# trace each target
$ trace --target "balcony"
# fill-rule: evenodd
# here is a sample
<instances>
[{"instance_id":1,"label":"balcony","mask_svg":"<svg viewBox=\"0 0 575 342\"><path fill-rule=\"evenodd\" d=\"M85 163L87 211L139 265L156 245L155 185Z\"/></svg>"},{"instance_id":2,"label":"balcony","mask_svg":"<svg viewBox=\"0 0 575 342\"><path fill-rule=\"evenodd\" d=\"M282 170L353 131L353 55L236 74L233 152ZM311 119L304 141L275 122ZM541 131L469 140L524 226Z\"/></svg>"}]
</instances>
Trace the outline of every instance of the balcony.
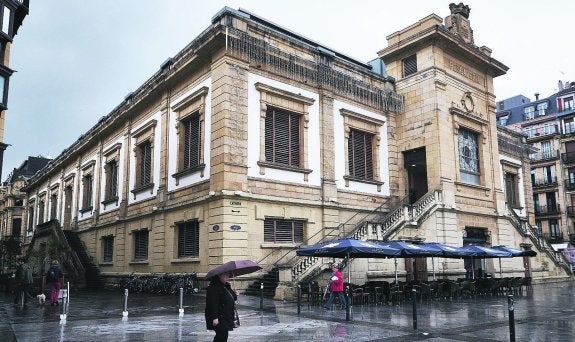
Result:
<instances>
[{"instance_id":1,"label":"balcony","mask_svg":"<svg viewBox=\"0 0 575 342\"><path fill-rule=\"evenodd\" d=\"M571 182L570 180L565 180L564 182L566 190L575 190L575 182Z\"/></svg>"},{"instance_id":2,"label":"balcony","mask_svg":"<svg viewBox=\"0 0 575 342\"><path fill-rule=\"evenodd\" d=\"M561 214L560 207L559 203L554 205L551 205L535 206L535 215L557 215Z\"/></svg>"},{"instance_id":3,"label":"balcony","mask_svg":"<svg viewBox=\"0 0 575 342\"><path fill-rule=\"evenodd\" d=\"M537 161L541 161L553 159L559 157L559 153L556 151L543 151L545 152L534 153L529 155L529 158L532 162ZM575 154L574 157L574 163L575 161Z\"/></svg>"},{"instance_id":4,"label":"balcony","mask_svg":"<svg viewBox=\"0 0 575 342\"><path fill-rule=\"evenodd\" d=\"M561 154L561 158L564 163L575 163L575 152L567 152Z\"/></svg>"},{"instance_id":5,"label":"balcony","mask_svg":"<svg viewBox=\"0 0 575 342\"><path fill-rule=\"evenodd\" d=\"M557 180L558 179L554 176L552 177L547 177L542 179L538 179L534 181L532 181L532 186L533 188L538 187L555 187L558 185Z\"/></svg>"},{"instance_id":6,"label":"balcony","mask_svg":"<svg viewBox=\"0 0 575 342\"><path fill-rule=\"evenodd\" d=\"M550 126L544 126L533 129L524 130L524 133L527 135L528 139L533 139L547 136L552 135L559 133L559 131L557 125L552 125Z\"/></svg>"},{"instance_id":7,"label":"balcony","mask_svg":"<svg viewBox=\"0 0 575 342\"><path fill-rule=\"evenodd\" d=\"M571 217L575 217L575 206L568 206L567 209L567 215Z\"/></svg>"},{"instance_id":8,"label":"balcony","mask_svg":"<svg viewBox=\"0 0 575 342\"><path fill-rule=\"evenodd\" d=\"M563 236L562 232L555 232L551 233L544 233L543 236L549 243L559 243L566 242Z\"/></svg>"}]
</instances>

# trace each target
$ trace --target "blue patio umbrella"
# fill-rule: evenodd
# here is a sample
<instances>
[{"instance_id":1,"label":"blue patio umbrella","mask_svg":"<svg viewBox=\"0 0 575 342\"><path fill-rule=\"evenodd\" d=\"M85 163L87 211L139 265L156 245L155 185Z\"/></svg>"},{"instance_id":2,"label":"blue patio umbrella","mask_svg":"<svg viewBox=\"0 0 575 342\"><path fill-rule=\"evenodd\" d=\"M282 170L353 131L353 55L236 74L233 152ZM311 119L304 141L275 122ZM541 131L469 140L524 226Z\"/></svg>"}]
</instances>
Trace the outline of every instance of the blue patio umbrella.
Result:
<instances>
[{"instance_id":1,"label":"blue patio umbrella","mask_svg":"<svg viewBox=\"0 0 575 342\"><path fill-rule=\"evenodd\" d=\"M442 255L440 250L421 244L412 243L404 241L389 241L380 243L383 246L394 248L400 251L399 257L407 258L408 257L430 257ZM397 260L398 259L394 258L395 270L395 279L396 283L398 282L397 267Z\"/></svg>"},{"instance_id":2,"label":"blue patio umbrella","mask_svg":"<svg viewBox=\"0 0 575 342\"><path fill-rule=\"evenodd\" d=\"M503 245L496 245L498 246L493 246L490 248L503 251L511 253L511 257L521 257L525 256L532 257L537 255L537 252L536 252L532 250L524 250L518 249ZM501 257L499 259L500 273L500 277L502 277Z\"/></svg>"},{"instance_id":3,"label":"blue patio umbrella","mask_svg":"<svg viewBox=\"0 0 575 342\"><path fill-rule=\"evenodd\" d=\"M493 258L512 257L512 253L510 252L500 250L482 246L474 245L468 245L463 247L459 248L459 250L469 253L471 259L476 258ZM475 272L472 272L473 280L475 277ZM473 265L473 260L472 263Z\"/></svg>"},{"instance_id":4,"label":"blue patio umbrella","mask_svg":"<svg viewBox=\"0 0 575 342\"><path fill-rule=\"evenodd\" d=\"M384 258L399 255L400 251L394 248L373 243L366 241L348 238L346 239L335 240L305 247L296 250L296 255L301 256L329 257L340 258ZM351 281L350 276L350 270L348 267L348 281Z\"/></svg>"},{"instance_id":5,"label":"blue patio umbrella","mask_svg":"<svg viewBox=\"0 0 575 342\"><path fill-rule=\"evenodd\" d=\"M425 246L441 251L441 253L439 256L446 258L463 258L467 256L470 256L470 252L463 251L459 249L459 247L452 246L439 243L435 242L431 242L429 243L424 243ZM434 281L436 278L434 263L434 259L432 255L432 265Z\"/></svg>"}]
</instances>

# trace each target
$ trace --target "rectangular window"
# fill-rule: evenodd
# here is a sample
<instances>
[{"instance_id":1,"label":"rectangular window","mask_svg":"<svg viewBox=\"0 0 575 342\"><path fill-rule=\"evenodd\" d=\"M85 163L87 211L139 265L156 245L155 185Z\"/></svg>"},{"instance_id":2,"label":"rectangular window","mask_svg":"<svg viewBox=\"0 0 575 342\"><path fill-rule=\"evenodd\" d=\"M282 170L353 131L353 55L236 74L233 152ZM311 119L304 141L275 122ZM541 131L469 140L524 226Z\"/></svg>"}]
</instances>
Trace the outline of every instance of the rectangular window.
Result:
<instances>
[{"instance_id":1,"label":"rectangular window","mask_svg":"<svg viewBox=\"0 0 575 342\"><path fill-rule=\"evenodd\" d=\"M547 102L545 102L537 104L537 112L539 116L546 115L548 106Z\"/></svg>"},{"instance_id":2,"label":"rectangular window","mask_svg":"<svg viewBox=\"0 0 575 342\"><path fill-rule=\"evenodd\" d=\"M274 243L303 243L304 227L304 221L272 219L265 219L264 224L264 241Z\"/></svg>"},{"instance_id":3,"label":"rectangular window","mask_svg":"<svg viewBox=\"0 0 575 342\"><path fill-rule=\"evenodd\" d=\"M552 157L551 141L542 141L541 144L541 155L543 159L547 159Z\"/></svg>"},{"instance_id":4,"label":"rectangular window","mask_svg":"<svg viewBox=\"0 0 575 342\"><path fill-rule=\"evenodd\" d=\"M510 173L506 173L505 176L506 196L507 202L509 207L514 208L520 207L519 206L519 204L517 190L517 175Z\"/></svg>"},{"instance_id":5,"label":"rectangular window","mask_svg":"<svg viewBox=\"0 0 575 342\"><path fill-rule=\"evenodd\" d=\"M105 262L113 262L114 237L113 235L108 235L110 236L106 236L102 237L102 261Z\"/></svg>"},{"instance_id":6,"label":"rectangular window","mask_svg":"<svg viewBox=\"0 0 575 342\"><path fill-rule=\"evenodd\" d=\"M373 180L373 153L372 146L373 134L372 134L354 129L350 129L348 145L348 154L349 174L351 177L370 180Z\"/></svg>"},{"instance_id":7,"label":"rectangular window","mask_svg":"<svg viewBox=\"0 0 575 342\"><path fill-rule=\"evenodd\" d=\"M555 219L550 219L549 222L550 238L554 239L562 237L562 236L558 223L559 222Z\"/></svg>"},{"instance_id":8,"label":"rectangular window","mask_svg":"<svg viewBox=\"0 0 575 342\"><path fill-rule=\"evenodd\" d=\"M105 169L106 177L105 199L108 200L116 199L118 196L118 165L116 159L109 161L106 165Z\"/></svg>"},{"instance_id":9,"label":"rectangular window","mask_svg":"<svg viewBox=\"0 0 575 342\"><path fill-rule=\"evenodd\" d=\"M44 216L45 204L43 200L38 202L38 224L44 223Z\"/></svg>"},{"instance_id":10,"label":"rectangular window","mask_svg":"<svg viewBox=\"0 0 575 342\"><path fill-rule=\"evenodd\" d=\"M28 212L28 232L32 232L34 229L34 217L35 213L34 206L33 204L29 207Z\"/></svg>"},{"instance_id":11,"label":"rectangular window","mask_svg":"<svg viewBox=\"0 0 575 342\"><path fill-rule=\"evenodd\" d=\"M151 178L152 158L151 154L152 150L152 146L151 141L147 140L138 146L138 152L137 156L138 160L138 181L137 186L145 186L151 184Z\"/></svg>"},{"instance_id":12,"label":"rectangular window","mask_svg":"<svg viewBox=\"0 0 575 342\"><path fill-rule=\"evenodd\" d=\"M571 96L563 98L563 110L570 110L574 108L574 100L573 96Z\"/></svg>"},{"instance_id":13,"label":"rectangular window","mask_svg":"<svg viewBox=\"0 0 575 342\"><path fill-rule=\"evenodd\" d=\"M91 174L86 174L82 179L83 194L82 199L82 211L89 210L92 208L93 186L93 178Z\"/></svg>"},{"instance_id":14,"label":"rectangular window","mask_svg":"<svg viewBox=\"0 0 575 342\"><path fill-rule=\"evenodd\" d=\"M191 221L177 224L177 236L178 245L177 254L178 258L195 257L199 257L199 221Z\"/></svg>"},{"instance_id":15,"label":"rectangular window","mask_svg":"<svg viewBox=\"0 0 575 342\"><path fill-rule=\"evenodd\" d=\"M188 117L181 122L184 132L183 139L184 137L183 146L183 170L194 168L200 166L201 147L201 143L200 139L201 135L200 116L198 112Z\"/></svg>"},{"instance_id":16,"label":"rectangular window","mask_svg":"<svg viewBox=\"0 0 575 342\"><path fill-rule=\"evenodd\" d=\"M535 107L531 106L529 106L524 108L524 117L526 120L529 119L533 119L535 115Z\"/></svg>"},{"instance_id":17,"label":"rectangular window","mask_svg":"<svg viewBox=\"0 0 575 342\"><path fill-rule=\"evenodd\" d=\"M14 218L12 221L12 236L15 238L20 239L21 233L22 219L20 218Z\"/></svg>"},{"instance_id":18,"label":"rectangular window","mask_svg":"<svg viewBox=\"0 0 575 342\"><path fill-rule=\"evenodd\" d=\"M551 134L555 133L555 124L551 123L545 123L544 126L544 135Z\"/></svg>"},{"instance_id":19,"label":"rectangular window","mask_svg":"<svg viewBox=\"0 0 575 342\"><path fill-rule=\"evenodd\" d=\"M459 153L460 173L461 181L473 184L480 184L480 170L479 155L478 134L468 130L460 128L458 136L458 147Z\"/></svg>"},{"instance_id":20,"label":"rectangular window","mask_svg":"<svg viewBox=\"0 0 575 342\"><path fill-rule=\"evenodd\" d=\"M265 154L266 162L281 164L292 167L300 168L300 115L285 111L271 108L266 111L265 126Z\"/></svg>"},{"instance_id":21,"label":"rectangular window","mask_svg":"<svg viewBox=\"0 0 575 342\"><path fill-rule=\"evenodd\" d=\"M4 6L3 11L2 30L2 32L6 34L6 35L10 35L11 15L11 11L9 7Z\"/></svg>"},{"instance_id":22,"label":"rectangular window","mask_svg":"<svg viewBox=\"0 0 575 342\"><path fill-rule=\"evenodd\" d=\"M406 77L413 74L417 72L417 59L415 53L414 55L407 57L402 60L403 70L403 77Z\"/></svg>"},{"instance_id":23,"label":"rectangular window","mask_svg":"<svg viewBox=\"0 0 575 342\"><path fill-rule=\"evenodd\" d=\"M134 246L134 260L148 260L148 244L149 230L141 230L133 232Z\"/></svg>"},{"instance_id":24,"label":"rectangular window","mask_svg":"<svg viewBox=\"0 0 575 342\"><path fill-rule=\"evenodd\" d=\"M51 197L50 204L51 205L50 210L50 219L57 219L57 212L58 198L57 194L53 194Z\"/></svg>"}]
</instances>

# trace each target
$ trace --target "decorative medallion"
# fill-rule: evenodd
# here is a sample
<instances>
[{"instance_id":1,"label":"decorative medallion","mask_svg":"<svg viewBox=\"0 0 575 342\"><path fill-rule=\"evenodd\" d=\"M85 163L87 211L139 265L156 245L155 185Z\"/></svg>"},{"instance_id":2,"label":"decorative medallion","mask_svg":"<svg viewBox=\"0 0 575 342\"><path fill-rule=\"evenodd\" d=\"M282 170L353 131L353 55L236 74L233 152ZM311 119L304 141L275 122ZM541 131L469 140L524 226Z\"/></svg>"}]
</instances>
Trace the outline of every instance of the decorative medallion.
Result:
<instances>
[{"instance_id":1,"label":"decorative medallion","mask_svg":"<svg viewBox=\"0 0 575 342\"><path fill-rule=\"evenodd\" d=\"M461 100L461 102L463 106L467 112L473 112L474 108L474 102L470 92L465 92Z\"/></svg>"}]
</instances>

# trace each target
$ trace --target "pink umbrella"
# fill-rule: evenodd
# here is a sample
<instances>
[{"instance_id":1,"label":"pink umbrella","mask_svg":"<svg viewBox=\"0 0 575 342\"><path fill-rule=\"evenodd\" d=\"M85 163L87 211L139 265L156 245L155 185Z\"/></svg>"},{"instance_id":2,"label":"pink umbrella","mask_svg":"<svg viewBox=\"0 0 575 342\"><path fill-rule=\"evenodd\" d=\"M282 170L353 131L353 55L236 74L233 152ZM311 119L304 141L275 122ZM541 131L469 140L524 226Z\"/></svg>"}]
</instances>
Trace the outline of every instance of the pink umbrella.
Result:
<instances>
[{"instance_id":1,"label":"pink umbrella","mask_svg":"<svg viewBox=\"0 0 575 342\"><path fill-rule=\"evenodd\" d=\"M234 261L230 261L223 264L214 268L207 273L205 277L208 279L215 276L228 272L231 274L231 277L238 276L255 272L262 269L256 262L249 260L238 260Z\"/></svg>"}]
</instances>

